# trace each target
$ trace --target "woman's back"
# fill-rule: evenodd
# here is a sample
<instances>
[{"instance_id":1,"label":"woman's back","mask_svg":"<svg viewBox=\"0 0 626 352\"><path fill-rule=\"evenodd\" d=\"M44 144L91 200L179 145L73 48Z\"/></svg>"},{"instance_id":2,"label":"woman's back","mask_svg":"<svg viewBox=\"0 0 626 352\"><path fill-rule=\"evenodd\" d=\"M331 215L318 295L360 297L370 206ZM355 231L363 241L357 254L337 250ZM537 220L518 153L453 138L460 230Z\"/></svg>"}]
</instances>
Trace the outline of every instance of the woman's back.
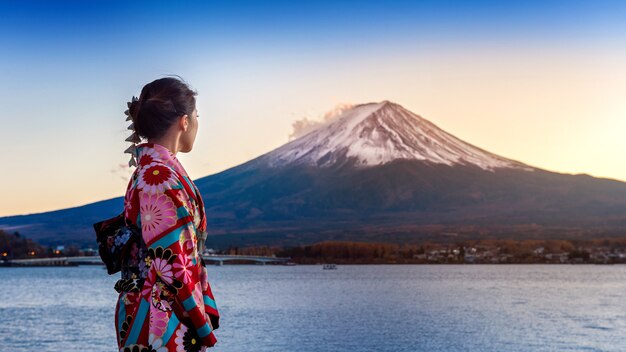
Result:
<instances>
[{"instance_id":1,"label":"woman's back","mask_svg":"<svg viewBox=\"0 0 626 352\"><path fill-rule=\"evenodd\" d=\"M206 221L202 199L197 189L174 154L163 146L155 143L144 143L135 147L138 167L129 183L124 202L126 220L141 229L143 241L134 245L125 261L121 278L115 286L120 294L116 309L116 326L118 345L121 351L141 351L149 346L156 351L200 351L217 343L213 331L219 327L219 315L208 280L206 267L198 250L198 237L203 238L206 231Z\"/></svg>"}]
</instances>

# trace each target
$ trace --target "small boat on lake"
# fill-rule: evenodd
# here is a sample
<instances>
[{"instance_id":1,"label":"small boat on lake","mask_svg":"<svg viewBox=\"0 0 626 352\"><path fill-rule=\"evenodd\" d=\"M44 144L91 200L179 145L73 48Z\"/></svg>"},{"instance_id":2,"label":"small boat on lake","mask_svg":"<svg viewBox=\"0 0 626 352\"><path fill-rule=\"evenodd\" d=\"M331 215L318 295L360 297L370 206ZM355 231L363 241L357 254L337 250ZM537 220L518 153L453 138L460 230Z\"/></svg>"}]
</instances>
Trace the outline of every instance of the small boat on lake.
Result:
<instances>
[{"instance_id":1,"label":"small boat on lake","mask_svg":"<svg viewBox=\"0 0 626 352\"><path fill-rule=\"evenodd\" d=\"M329 264L324 264L323 267L324 270L335 270L337 269L336 264L332 264L333 263Z\"/></svg>"}]
</instances>

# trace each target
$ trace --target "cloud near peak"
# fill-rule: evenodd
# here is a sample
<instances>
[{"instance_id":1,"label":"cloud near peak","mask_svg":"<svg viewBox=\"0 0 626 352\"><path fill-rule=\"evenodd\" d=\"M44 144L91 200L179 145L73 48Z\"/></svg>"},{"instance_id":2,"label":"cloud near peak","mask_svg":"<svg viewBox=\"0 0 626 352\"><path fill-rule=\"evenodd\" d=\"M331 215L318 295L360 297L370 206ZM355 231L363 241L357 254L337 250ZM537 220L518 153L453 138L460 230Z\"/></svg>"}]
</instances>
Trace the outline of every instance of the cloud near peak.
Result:
<instances>
[{"instance_id":1,"label":"cloud near peak","mask_svg":"<svg viewBox=\"0 0 626 352\"><path fill-rule=\"evenodd\" d=\"M310 118L306 116L293 122L292 125L293 129L291 134L289 136L290 141L298 138L332 121L339 116L345 111L353 107L353 104L345 103L339 103L332 109L321 115L316 118Z\"/></svg>"}]
</instances>

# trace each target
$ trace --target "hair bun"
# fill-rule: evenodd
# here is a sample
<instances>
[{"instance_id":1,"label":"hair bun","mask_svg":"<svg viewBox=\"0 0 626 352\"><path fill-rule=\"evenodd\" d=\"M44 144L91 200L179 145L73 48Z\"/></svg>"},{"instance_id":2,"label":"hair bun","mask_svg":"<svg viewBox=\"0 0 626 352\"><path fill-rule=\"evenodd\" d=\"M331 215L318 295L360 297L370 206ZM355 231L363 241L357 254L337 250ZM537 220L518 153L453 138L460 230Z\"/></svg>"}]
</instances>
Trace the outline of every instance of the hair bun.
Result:
<instances>
[{"instance_id":1,"label":"hair bun","mask_svg":"<svg viewBox=\"0 0 626 352\"><path fill-rule=\"evenodd\" d=\"M148 139L158 138L164 135L171 126L184 114L191 115L196 107L195 92L180 78L167 77L156 80L145 85L142 89L139 98L134 97L128 104L128 111L132 119L134 130L137 136L143 139Z\"/></svg>"},{"instance_id":2,"label":"hair bun","mask_svg":"<svg viewBox=\"0 0 626 352\"><path fill-rule=\"evenodd\" d=\"M143 107L147 110L152 111L157 111L161 113L177 113L176 107L171 99L149 98L143 101L141 105Z\"/></svg>"}]
</instances>

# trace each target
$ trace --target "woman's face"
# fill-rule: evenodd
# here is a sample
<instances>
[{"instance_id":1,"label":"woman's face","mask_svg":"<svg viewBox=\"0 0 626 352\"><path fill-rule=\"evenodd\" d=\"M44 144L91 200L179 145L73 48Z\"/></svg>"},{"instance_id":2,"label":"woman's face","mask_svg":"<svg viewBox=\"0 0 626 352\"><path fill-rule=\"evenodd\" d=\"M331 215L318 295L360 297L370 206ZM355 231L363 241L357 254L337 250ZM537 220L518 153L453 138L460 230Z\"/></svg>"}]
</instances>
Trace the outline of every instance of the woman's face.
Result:
<instances>
[{"instance_id":1,"label":"woman's face","mask_svg":"<svg viewBox=\"0 0 626 352\"><path fill-rule=\"evenodd\" d=\"M186 153L191 151L193 147L197 133L198 129L198 120L197 109L194 109L191 115L187 117L188 121L188 126L187 131L182 133L180 143L180 152Z\"/></svg>"}]
</instances>

